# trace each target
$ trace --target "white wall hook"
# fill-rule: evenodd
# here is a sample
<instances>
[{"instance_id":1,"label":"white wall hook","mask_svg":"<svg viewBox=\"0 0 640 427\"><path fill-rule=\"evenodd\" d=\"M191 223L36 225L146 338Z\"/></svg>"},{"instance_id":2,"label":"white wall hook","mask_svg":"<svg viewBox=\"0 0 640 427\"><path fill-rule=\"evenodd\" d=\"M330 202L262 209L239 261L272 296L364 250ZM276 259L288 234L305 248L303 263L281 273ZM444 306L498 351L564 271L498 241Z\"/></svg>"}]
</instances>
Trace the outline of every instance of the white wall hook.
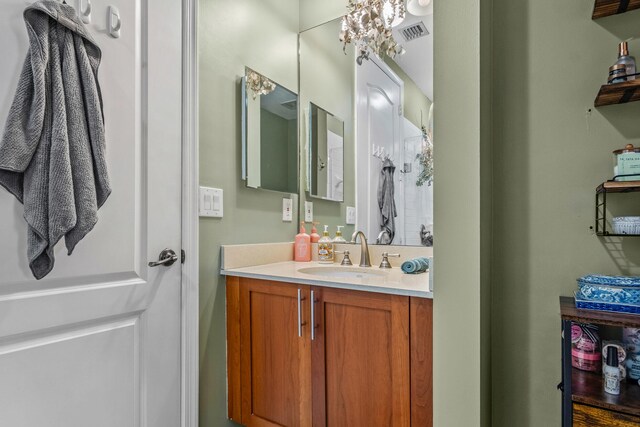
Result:
<instances>
[{"instance_id":1,"label":"white wall hook","mask_svg":"<svg viewBox=\"0 0 640 427\"><path fill-rule=\"evenodd\" d=\"M114 6L109 6L108 11L109 16L108 17L108 26L109 34L114 38L120 38L121 19L118 8Z\"/></svg>"},{"instance_id":2,"label":"white wall hook","mask_svg":"<svg viewBox=\"0 0 640 427\"><path fill-rule=\"evenodd\" d=\"M80 16L82 22L86 24L90 24L91 22L91 17L92 7L91 0L78 0L78 10L79 18Z\"/></svg>"}]
</instances>

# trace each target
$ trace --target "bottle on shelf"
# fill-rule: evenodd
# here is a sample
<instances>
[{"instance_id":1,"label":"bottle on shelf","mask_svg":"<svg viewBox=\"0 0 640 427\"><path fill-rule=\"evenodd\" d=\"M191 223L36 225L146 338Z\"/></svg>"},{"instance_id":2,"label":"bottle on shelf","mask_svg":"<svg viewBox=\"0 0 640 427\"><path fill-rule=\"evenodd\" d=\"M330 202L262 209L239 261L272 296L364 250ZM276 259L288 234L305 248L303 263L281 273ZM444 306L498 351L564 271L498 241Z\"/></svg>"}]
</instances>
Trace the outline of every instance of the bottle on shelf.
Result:
<instances>
[{"instance_id":1,"label":"bottle on shelf","mask_svg":"<svg viewBox=\"0 0 640 427\"><path fill-rule=\"evenodd\" d=\"M616 395L620 395L620 390L621 372L619 367L618 350L614 345L607 348L607 354L606 361L603 367L604 381L604 391L609 394Z\"/></svg>"},{"instance_id":2,"label":"bottle on shelf","mask_svg":"<svg viewBox=\"0 0 640 427\"><path fill-rule=\"evenodd\" d=\"M624 41L619 44L618 51L618 59L614 65L621 64L625 65L626 69L626 81L636 80L635 72L636 74L636 62L634 57L629 54L628 45L627 41Z\"/></svg>"}]
</instances>

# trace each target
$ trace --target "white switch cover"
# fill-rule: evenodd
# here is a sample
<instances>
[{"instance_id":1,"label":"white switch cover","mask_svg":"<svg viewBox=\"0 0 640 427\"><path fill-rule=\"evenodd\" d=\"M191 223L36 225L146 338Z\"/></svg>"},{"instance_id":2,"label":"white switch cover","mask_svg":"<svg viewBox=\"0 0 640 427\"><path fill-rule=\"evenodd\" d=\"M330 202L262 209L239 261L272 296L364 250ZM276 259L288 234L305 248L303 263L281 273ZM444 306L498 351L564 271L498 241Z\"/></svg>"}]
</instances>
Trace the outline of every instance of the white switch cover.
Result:
<instances>
[{"instance_id":1,"label":"white switch cover","mask_svg":"<svg viewBox=\"0 0 640 427\"><path fill-rule=\"evenodd\" d=\"M199 196L199 215L205 217L223 217L223 190L221 189L205 187L200 187Z\"/></svg>"},{"instance_id":2,"label":"white switch cover","mask_svg":"<svg viewBox=\"0 0 640 427\"><path fill-rule=\"evenodd\" d=\"M307 201L305 201L305 222L310 223L314 222L313 221L313 202Z\"/></svg>"},{"instance_id":3,"label":"white switch cover","mask_svg":"<svg viewBox=\"0 0 640 427\"><path fill-rule=\"evenodd\" d=\"M282 208L283 208L282 217L283 221L290 222L291 222L293 217L292 206L292 199L288 198L284 198Z\"/></svg>"},{"instance_id":4,"label":"white switch cover","mask_svg":"<svg viewBox=\"0 0 640 427\"><path fill-rule=\"evenodd\" d=\"M355 225L356 221L356 211L355 207L347 207L346 210L346 224L349 225Z\"/></svg>"}]
</instances>

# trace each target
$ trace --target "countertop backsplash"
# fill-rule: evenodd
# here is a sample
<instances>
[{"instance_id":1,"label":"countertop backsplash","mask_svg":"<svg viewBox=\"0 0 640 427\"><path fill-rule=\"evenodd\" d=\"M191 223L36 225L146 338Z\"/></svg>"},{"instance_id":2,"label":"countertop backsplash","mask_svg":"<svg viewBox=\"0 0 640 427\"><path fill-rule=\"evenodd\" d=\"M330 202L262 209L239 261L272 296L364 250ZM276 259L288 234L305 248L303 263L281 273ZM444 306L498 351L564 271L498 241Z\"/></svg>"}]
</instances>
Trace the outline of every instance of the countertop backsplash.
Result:
<instances>
[{"instance_id":1,"label":"countertop backsplash","mask_svg":"<svg viewBox=\"0 0 640 427\"><path fill-rule=\"evenodd\" d=\"M293 261L293 242L281 242L277 243L246 244L238 245L222 245L222 252L221 269L226 270L289 261ZM433 247L407 246L381 245L369 245L370 258L372 266L376 268L381 263L383 251L392 254L400 254L399 258L388 258L394 268L399 268L404 261L418 257L433 257ZM359 265L361 244L343 244L335 244L335 251L341 251L348 250L352 261L355 266ZM312 261L317 261L317 243L313 243L312 248ZM343 254L336 254L334 262L339 264L343 258Z\"/></svg>"}]
</instances>

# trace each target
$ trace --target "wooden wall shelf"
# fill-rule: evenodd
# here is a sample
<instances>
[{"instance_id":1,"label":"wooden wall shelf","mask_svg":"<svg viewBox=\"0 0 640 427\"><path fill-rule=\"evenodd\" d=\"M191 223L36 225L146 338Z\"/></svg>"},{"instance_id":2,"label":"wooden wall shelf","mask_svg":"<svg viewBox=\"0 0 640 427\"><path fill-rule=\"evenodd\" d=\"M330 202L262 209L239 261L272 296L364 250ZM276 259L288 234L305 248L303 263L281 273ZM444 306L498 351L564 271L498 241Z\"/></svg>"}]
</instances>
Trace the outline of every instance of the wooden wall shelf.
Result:
<instances>
[{"instance_id":1,"label":"wooden wall shelf","mask_svg":"<svg viewBox=\"0 0 640 427\"><path fill-rule=\"evenodd\" d=\"M574 297L560 296L560 306L561 316L563 320L568 320L581 323L592 323L600 325L605 325L617 327L640 327L640 315L612 312L580 309L575 307L575 302ZM640 398L637 403L640 405Z\"/></svg>"},{"instance_id":2,"label":"wooden wall shelf","mask_svg":"<svg viewBox=\"0 0 640 427\"><path fill-rule=\"evenodd\" d=\"M599 107L608 105L621 104L632 102L640 100L640 79L636 79L631 81L613 84L602 85L594 103L595 107Z\"/></svg>"},{"instance_id":3,"label":"wooden wall shelf","mask_svg":"<svg viewBox=\"0 0 640 427\"><path fill-rule=\"evenodd\" d=\"M613 233L607 230L607 194L612 193L631 193L640 191L640 181L606 181L598 186L596 189L595 206L595 227L596 235L610 237L640 237L640 234L621 234Z\"/></svg>"},{"instance_id":4,"label":"wooden wall shelf","mask_svg":"<svg viewBox=\"0 0 640 427\"><path fill-rule=\"evenodd\" d=\"M594 8L592 16L593 20L608 16L624 13L636 9L640 9L640 0L595 0Z\"/></svg>"},{"instance_id":5,"label":"wooden wall shelf","mask_svg":"<svg viewBox=\"0 0 640 427\"><path fill-rule=\"evenodd\" d=\"M601 192L612 193L617 193L636 192L640 191L640 181L606 181L598 186L596 190L597 193L603 193Z\"/></svg>"},{"instance_id":6,"label":"wooden wall shelf","mask_svg":"<svg viewBox=\"0 0 640 427\"><path fill-rule=\"evenodd\" d=\"M600 408L637 416L640 416L640 407L638 403L640 400L640 386L624 380L620 383L621 389L621 393L617 396L612 395L604 392L603 382L603 378L601 374L582 371L572 367L572 401L594 406Z\"/></svg>"}]
</instances>

